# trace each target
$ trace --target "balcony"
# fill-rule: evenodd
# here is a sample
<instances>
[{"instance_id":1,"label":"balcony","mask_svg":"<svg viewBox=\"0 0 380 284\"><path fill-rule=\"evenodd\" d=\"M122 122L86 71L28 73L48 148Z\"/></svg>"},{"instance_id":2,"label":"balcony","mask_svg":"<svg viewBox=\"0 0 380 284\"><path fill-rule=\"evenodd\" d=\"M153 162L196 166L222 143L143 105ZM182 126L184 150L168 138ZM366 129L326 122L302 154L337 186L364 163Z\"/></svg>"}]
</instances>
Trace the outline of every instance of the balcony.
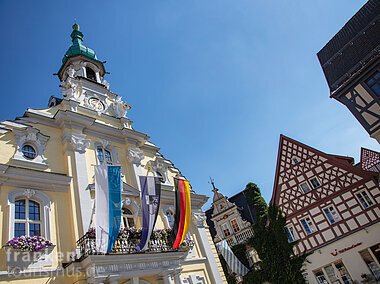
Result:
<instances>
[{"instance_id":1,"label":"balcony","mask_svg":"<svg viewBox=\"0 0 380 284\"><path fill-rule=\"evenodd\" d=\"M162 230L154 231L149 242L148 249L142 252L135 249L136 245L140 242L141 234L141 230L131 229L132 230L125 229L121 231L118 238L115 243L111 252L106 254L100 253L96 250L96 244L95 231L92 229L77 241L77 245L75 259L64 266L68 274L73 274L77 272L85 273L87 283L100 283L108 279L112 274L119 280L126 280L132 277L156 277L157 279L165 277L169 274L177 274L181 269L181 264L185 259L190 249L194 246L194 242L187 238L177 250L172 248L174 237L171 230Z\"/></svg>"},{"instance_id":2,"label":"balcony","mask_svg":"<svg viewBox=\"0 0 380 284\"><path fill-rule=\"evenodd\" d=\"M231 247L238 244L246 242L246 241L254 235L252 228L249 226L228 237L226 239L229 246Z\"/></svg>"},{"instance_id":3,"label":"balcony","mask_svg":"<svg viewBox=\"0 0 380 284\"><path fill-rule=\"evenodd\" d=\"M135 230L133 231L126 231L120 233L119 238L115 242L113 249L109 254L131 254L152 253L175 252L181 251L188 252L194 245L193 241L189 239L185 239L179 249L173 249L172 247L174 239L171 230L164 230L154 231L149 242L148 248L145 252L137 251L134 247L139 243L141 235L141 230ZM90 255L103 255L96 251L96 240L94 231L89 231L77 241L76 258L78 261Z\"/></svg>"}]
</instances>

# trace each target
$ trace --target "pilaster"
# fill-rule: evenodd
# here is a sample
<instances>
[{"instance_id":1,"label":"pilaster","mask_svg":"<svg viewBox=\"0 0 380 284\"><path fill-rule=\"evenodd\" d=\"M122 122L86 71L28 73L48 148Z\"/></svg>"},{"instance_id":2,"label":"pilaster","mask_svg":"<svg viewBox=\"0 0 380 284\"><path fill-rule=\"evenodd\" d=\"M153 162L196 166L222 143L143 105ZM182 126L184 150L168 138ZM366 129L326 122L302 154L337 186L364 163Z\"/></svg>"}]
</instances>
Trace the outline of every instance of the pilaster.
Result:
<instances>
[{"instance_id":1,"label":"pilaster","mask_svg":"<svg viewBox=\"0 0 380 284\"><path fill-rule=\"evenodd\" d=\"M89 183L87 171L87 164L85 156L86 150L90 144L90 140L86 139L86 135L80 133L66 132L63 136L63 140L65 144L65 149L69 164L71 165L71 174L73 178L73 182L72 184L73 190L72 194L76 216L77 228L75 237L78 239L89 229L92 210L90 191L86 190Z\"/></svg>"},{"instance_id":2,"label":"pilaster","mask_svg":"<svg viewBox=\"0 0 380 284\"><path fill-rule=\"evenodd\" d=\"M206 216L200 209L193 212L193 221L197 228L196 232L198 241L199 240L198 244L201 250L203 255L207 258L208 261L206 265L208 269L210 278L213 284L227 283L224 274L220 272L219 267L221 266L215 247L212 247L213 243L210 234L208 233L208 229L205 225Z\"/></svg>"}]
</instances>

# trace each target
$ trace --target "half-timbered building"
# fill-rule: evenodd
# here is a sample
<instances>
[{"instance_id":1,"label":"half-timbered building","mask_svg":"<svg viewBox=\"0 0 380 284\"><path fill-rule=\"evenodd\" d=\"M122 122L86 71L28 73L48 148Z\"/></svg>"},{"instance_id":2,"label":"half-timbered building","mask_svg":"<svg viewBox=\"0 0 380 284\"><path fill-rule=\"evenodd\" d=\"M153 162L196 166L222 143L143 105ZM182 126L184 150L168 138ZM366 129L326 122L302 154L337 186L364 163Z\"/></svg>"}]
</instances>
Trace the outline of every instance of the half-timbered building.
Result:
<instances>
[{"instance_id":1,"label":"half-timbered building","mask_svg":"<svg viewBox=\"0 0 380 284\"><path fill-rule=\"evenodd\" d=\"M345 105L369 134L369 135L380 143L380 1L376 0L369 0L343 27L317 54L330 89L330 97L334 98Z\"/></svg>"},{"instance_id":2,"label":"half-timbered building","mask_svg":"<svg viewBox=\"0 0 380 284\"><path fill-rule=\"evenodd\" d=\"M361 281L366 277L370 279L380 279L380 198L379 173L374 170L380 164L376 152L366 149L366 157L362 156L362 161L367 161L366 166L362 167L360 163L355 166L353 158L336 155L327 154L282 135L280 139L277 164L272 202L280 208L286 216L287 221L286 230L289 242L295 242L295 248L298 254L309 253L305 276L310 283L351 283L355 280Z\"/></svg>"}]
</instances>

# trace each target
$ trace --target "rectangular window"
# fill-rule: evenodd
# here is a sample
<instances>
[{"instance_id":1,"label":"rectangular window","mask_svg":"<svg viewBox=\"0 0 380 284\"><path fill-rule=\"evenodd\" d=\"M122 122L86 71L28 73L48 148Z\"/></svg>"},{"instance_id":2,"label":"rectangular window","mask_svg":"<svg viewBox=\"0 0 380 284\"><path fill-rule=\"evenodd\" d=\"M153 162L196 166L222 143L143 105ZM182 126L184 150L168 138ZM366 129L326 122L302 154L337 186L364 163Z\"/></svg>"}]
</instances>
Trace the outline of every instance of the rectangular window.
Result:
<instances>
[{"instance_id":1,"label":"rectangular window","mask_svg":"<svg viewBox=\"0 0 380 284\"><path fill-rule=\"evenodd\" d=\"M303 182L305 183L300 184L301 189L303 193L307 193L311 191L311 190L307 182Z\"/></svg>"},{"instance_id":2,"label":"rectangular window","mask_svg":"<svg viewBox=\"0 0 380 284\"><path fill-rule=\"evenodd\" d=\"M363 191L356 193L356 195L362 207L365 209L373 205L373 203L369 196L367 192L363 190Z\"/></svg>"},{"instance_id":3,"label":"rectangular window","mask_svg":"<svg viewBox=\"0 0 380 284\"><path fill-rule=\"evenodd\" d=\"M338 275L339 275L344 284L351 284L353 283L351 278L346 268L342 262L339 262L335 263L335 266L338 271Z\"/></svg>"},{"instance_id":4,"label":"rectangular window","mask_svg":"<svg viewBox=\"0 0 380 284\"><path fill-rule=\"evenodd\" d=\"M293 226L291 225L289 225L285 227L285 230L288 238L288 242L291 243L297 240L297 236Z\"/></svg>"},{"instance_id":5,"label":"rectangular window","mask_svg":"<svg viewBox=\"0 0 380 284\"><path fill-rule=\"evenodd\" d=\"M312 177L314 178L310 179L310 182L313 188L314 189L320 187L321 185L319 181L316 177Z\"/></svg>"},{"instance_id":6,"label":"rectangular window","mask_svg":"<svg viewBox=\"0 0 380 284\"><path fill-rule=\"evenodd\" d=\"M372 256L369 250L367 248L366 250L359 252L362 258L371 272L375 278L376 280L380 280L380 269L378 265Z\"/></svg>"},{"instance_id":7,"label":"rectangular window","mask_svg":"<svg viewBox=\"0 0 380 284\"><path fill-rule=\"evenodd\" d=\"M223 223L221 227L225 238L226 237L227 237L231 235L231 233L227 224L228 223Z\"/></svg>"},{"instance_id":8,"label":"rectangular window","mask_svg":"<svg viewBox=\"0 0 380 284\"><path fill-rule=\"evenodd\" d=\"M379 97L380 97L380 72L378 71L370 77L366 82L365 80L366 85L373 91L373 93Z\"/></svg>"},{"instance_id":9,"label":"rectangular window","mask_svg":"<svg viewBox=\"0 0 380 284\"><path fill-rule=\"evenodd\" d=\"M238 223L236 219L232 219L234 220L231 220L231 224L232 228L235 233L241 230L240 229L240 228Z\"/></svg>"},{"instance_id":10,"label":"rectangular window","mask_svg":"<svg viewBox=\"0 0 380 284\"><path fill-rule=\"evenodd\" d=\"M305 218L300 220L301 223L307 235L309 235L316 231L314 226L310 218L311 217L307 217Z\"/></svg>"},{"instance_id":11,"label":"rectangular window","mask_svg":"<svg viewBox=\"0 0 380 284\"><path fill-rule=\"evenodd\" d=\"M97 147L97 155L99 162L101 165L105 163L103 162L106 161L106 164L111 165L113 164L112 160L112 156L110 151L101 147Z\"/></svg>"},{"instance_id":12,"label":"rectangular window","mask_svg":"<svg viewBox=\"0 0 380 284\"><path fill-rule=\"evenodd\" d=\"M331 224L333 224L340 220L340 218L335 209L333 206L329 206L329 207L323 209L324 212L326 216L330 223Z\"/></svg>"},{"instance_id":13,"label":"rectangular window","mask_svg":"<svg viewBox=\"0 0 380 284\"><path fill-rule=\"evenodd\" d=\"M328 284L328 282L325 276L321 270L317 271L314 273L317 280L317 283L320 284Z\"/></svg>"}]
</instances>

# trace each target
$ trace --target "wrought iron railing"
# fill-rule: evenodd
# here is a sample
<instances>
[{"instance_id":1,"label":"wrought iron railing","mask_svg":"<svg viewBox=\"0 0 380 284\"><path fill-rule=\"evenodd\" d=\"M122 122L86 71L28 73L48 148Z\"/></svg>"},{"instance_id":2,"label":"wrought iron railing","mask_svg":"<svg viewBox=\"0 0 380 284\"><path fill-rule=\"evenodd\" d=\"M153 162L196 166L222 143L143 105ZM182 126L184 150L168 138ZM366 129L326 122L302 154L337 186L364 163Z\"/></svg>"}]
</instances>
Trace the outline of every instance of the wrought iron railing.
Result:
<instances>
[{"instance_id":1,"label":"wrought iron railing","mask_svg":"<svg viewBox=\"0 0 380 284\"><path fill-rule=\"evenodd\" d=\"M173 243L170 237L169 238L157 239L151 239L148 244L148 249L143 252L146 253L155 253L168 252L187 251L191 249L194 245L193 241L189 239L185 239L181 246L177 249L172 248ZM96 246L96 239L93 234L88 232L82 237L77 241L76 259L81 259L86 257L89 255L95 255L102 254L97 251ZM127 238L118 238L116 241L110 254L128 254L141 253L141 251L137 251L135 247L138 244L139 240L135 239L131 240Z\"/></svg>"}]
</instances>

